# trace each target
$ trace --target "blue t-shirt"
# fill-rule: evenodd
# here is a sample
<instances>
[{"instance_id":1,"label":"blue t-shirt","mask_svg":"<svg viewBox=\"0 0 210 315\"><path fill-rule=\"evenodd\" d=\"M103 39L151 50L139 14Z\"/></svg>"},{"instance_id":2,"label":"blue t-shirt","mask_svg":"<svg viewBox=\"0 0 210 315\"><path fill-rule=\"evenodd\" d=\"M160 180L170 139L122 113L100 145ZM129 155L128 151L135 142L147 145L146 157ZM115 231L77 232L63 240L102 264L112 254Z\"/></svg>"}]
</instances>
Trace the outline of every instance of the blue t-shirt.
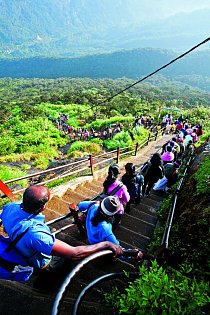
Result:
<instances>
[{"instance_id":1,"label":"blue t-shirt","mask_svg":"<svg viewBox=\"0 0 210 315\"><path fill-rule=\"evenodd\" d=\"M98 203L94 203L91 201L83 201L78 204L79 211L83 211L87 209L90 204L93 203L93 205L89 208L86 220L86 225L88 240L90 244L95 244L104 241L109 241L113 243L118 245L119 243L112 231L112 225L106 221L99 222L97 226L93 226L91 220L94 216L98 210L99 205Z\"/></svg>"},{"instance_id":2,"label":"blue t-shirt","mask_svg":"<svg viewBox=\"0 0 210 315\"><path fill-rule=\"evenodd\" d=\"M51 258L51 252L55 241L55 237L50 231L49 227L45 224L45 216L41 213L37 215L29 214L23 210L23 204L20 202L14 202L8 204L3 207L3 210L0 216L2 220L5 229L10 239L13 240L19 235L23 232L29 227L30 227L26 233L18 242L16 246L19 251L26 257L29 264L36 268L41 268L49 262Z\"/></svg>"}]
</instances>

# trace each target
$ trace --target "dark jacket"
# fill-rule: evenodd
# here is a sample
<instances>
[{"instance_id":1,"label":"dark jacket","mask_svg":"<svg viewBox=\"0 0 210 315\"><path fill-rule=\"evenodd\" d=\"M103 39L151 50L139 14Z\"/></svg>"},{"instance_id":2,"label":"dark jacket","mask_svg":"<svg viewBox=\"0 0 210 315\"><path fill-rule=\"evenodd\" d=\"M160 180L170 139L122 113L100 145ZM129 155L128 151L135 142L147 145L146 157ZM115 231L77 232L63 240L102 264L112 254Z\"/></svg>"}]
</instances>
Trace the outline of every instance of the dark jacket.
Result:
<instances>
[{"instance_id":1,"label":"dark jacket","mask_svg":"<svg viewBox=\"0 0 210 315\"><path fill-rule=\"evenodd\" d=\"M144 178L145 182L155 182L159 179L163 177L163 170L161 166L160 165L152 164L151 165L147 173Z\"/></svg>"}]
</instances>

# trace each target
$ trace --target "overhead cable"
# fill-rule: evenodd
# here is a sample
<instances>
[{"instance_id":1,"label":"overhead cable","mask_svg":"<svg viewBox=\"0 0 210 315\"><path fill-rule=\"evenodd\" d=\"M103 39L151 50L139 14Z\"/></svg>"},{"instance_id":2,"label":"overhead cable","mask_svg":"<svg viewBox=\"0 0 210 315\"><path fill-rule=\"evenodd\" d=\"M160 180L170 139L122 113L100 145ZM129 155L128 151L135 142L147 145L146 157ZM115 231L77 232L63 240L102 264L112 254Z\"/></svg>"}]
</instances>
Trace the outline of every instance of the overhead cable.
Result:
<instances>
[{"instance_id":1,"label":"overhead cable","mask_svg":"<svg viewBox=\"0 0 210 315\"><path fill-rule=\"evenodd\" d=\"M132 87L145 80L158 72L163 69L167 67L179 59L183 58L185 56L200 46L206 43L210 40L210 36L203 41L198 44L179 56L172 60L168 63L164 65L159 68L141 79L137 81L125 88L121 90L120 91L101 102L96 105L91 106L90 109L92 109L95 107L101 106L102 105L107 102L108 102L112 99L118 95L119 95Z\"/></svg>"}]
</instances>

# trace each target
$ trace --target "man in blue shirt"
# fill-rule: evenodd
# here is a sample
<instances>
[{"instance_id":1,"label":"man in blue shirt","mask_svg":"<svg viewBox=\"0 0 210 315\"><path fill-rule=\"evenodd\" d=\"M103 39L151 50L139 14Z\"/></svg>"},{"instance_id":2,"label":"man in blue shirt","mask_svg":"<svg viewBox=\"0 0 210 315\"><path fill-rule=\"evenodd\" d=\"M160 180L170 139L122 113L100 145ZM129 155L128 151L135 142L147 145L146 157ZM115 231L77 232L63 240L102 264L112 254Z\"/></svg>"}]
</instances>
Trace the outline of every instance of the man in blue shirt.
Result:
<instances>
[{"instance_id":1,"label":"man in blue shirt","mask_svg":"<svg viewBox=\"0 0 210 315\"><path fill-rule=\"evenodd\" d=\"M41 213L45 208L50 195L48 188L43 186L30 186L25 191L23 195L23 202L16 202L5 205L0 216L6 231L11 240L13 240L29 227L29 229L23 237L19 241L16 246L20 252L24 255L32 266L36 268L43 268L50 263L52 256L57 256L69 259L81 259L94 253L106 249L110 249L113 253L115 257L122 255L122 250L120 246L107 241L101 242L97 244L73 247L62 241L55 238L46 224L44 215Z\"/></svg>"}]
</instances>

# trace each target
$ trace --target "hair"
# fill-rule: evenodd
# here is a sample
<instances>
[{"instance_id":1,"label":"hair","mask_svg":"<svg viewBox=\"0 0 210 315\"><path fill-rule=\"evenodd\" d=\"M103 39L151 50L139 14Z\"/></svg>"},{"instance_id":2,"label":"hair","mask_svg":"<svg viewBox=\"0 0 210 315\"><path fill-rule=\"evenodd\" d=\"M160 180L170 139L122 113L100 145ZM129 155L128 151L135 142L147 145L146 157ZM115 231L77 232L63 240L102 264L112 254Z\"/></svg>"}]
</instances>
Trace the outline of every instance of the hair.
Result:
<instances>
[{"instance_id":1,"label":"hair","mask_svg":"<svg viewBox=\"0 0 210 315\"><path fill-rule=\"evenodd\" d=\"M154 153L150 160L150 161L153 165L157 165L158 166L162 165L162 161L161 156L159 153Z\"/></svg>"},{"instance_id":2,"label":"hair","mask_svg":"<svg viewBox=\"0 0 210 315\"><path fill-rule=\"evenodd\" d=\"M104 214L102 210L101 209L101 202L100 204L97 211L96 212L94 216L91 220L92 225L95 227L99 224L98 223L105 221L109 222L107 221L109 221L111 217L108 216Z\"/></svg>"},{"instance_id":3,"label":"hair","mask_svg":"<svg viewBox=\"0 0 210 315\"><path fill-rule=\"evenodd\" d=\"M132 163L127 163L125 166L125 170L131 174L132 175L136 174L135 173L135 165Z\"/></svg>"},{"instance_id":4,"label":"hair","mask_svg":"<svg viewBox=\"0 0 210 315\"><path fill-rule=\"evenodd\" d=\"M112 164L114 165L110 165L108 172L108 175L106 179L103 184L105 193L107 193L108 189L111 184L115 182L118 176L119 173L120 175L120 170L118 164Z\"/></svg>"},{"instance_id":5,"label":"hair","mask_svg":"<svg viewBox=\"0 0 210 315\"><path fill-rule=\"evenodd\" d=\"M167 146L167 148L166 148L168 152L172 152L172 147L171 146Z\"/></svg>"},{"instance_id":6,"label":"hair","mask_svg":"<svg viewBox=\"0 0 210 315\"><path fill-rule=\"evenodd\" d=\"M23 195L23 205L24 211L29 212L27 213L37 214L44 206L48 201L49 199L49 192L47 187L43 186L29 186L25 191Z\"/></svg>"}]
</instances>

